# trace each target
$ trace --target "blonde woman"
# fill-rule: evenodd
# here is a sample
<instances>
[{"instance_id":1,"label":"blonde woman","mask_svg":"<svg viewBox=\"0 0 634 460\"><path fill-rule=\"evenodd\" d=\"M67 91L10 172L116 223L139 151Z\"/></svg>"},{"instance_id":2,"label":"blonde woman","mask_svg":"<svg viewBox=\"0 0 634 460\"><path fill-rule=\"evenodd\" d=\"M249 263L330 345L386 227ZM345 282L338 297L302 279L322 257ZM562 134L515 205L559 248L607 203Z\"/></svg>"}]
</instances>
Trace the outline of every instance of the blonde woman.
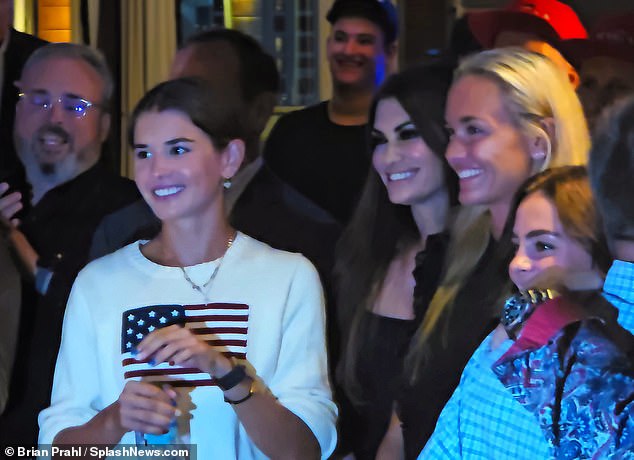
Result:
<instances>
[{"instance_id":1,"label":"blonde woman","mask_svg":"<svg viewBox=\"0 0 634 460\"><path fill-rule=\"evenodd\" d=\"M590 140L580 104L565 75L550 61L542 55L514 48L486 51L467 58L459 67L448 96L446 117L451 139L445 156L460 178L459 199L463 207L452 227L452 234L442 280L416 333L406 363L410 378L401 396L394 424L401 423L406 458L415 458L433 431L440 412L458 383L461 372L472 353L497 324L502 301L511 290L506 268L512 255L512 244L502 236L514 194L526 179L549 166L586 163Z\"/></svg>"}]
</instances>

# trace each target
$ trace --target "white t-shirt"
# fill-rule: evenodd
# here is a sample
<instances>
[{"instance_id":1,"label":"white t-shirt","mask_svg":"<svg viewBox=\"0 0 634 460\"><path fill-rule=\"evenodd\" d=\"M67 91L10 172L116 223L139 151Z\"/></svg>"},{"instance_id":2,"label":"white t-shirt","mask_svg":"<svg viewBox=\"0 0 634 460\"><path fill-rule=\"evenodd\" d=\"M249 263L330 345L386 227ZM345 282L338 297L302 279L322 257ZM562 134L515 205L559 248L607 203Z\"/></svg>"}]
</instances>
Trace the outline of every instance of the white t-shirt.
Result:
<instances>
[{"instance_id":1,"label":"white t-shirt","mask_svg":"<svg viewBox=\"0 0 634 460\"><path fill-rule=\"evenodd\" d=\"M208 294L210 304L205 306L201 294L192 288L179 268L158 265L143 257L138 241L91 263L79 273L71 293L64 321L61 345L55 372L51 406L40 414L40 444L50 444L61 430L86 423L101 410L118 399L127 379L173 378L188 386L175 386L179 394L178 403L182 413L178 420L179 432L189 434L200 459L259 459L265 457L252 443L231 406L224 402L221 390L209 384L209 375L185 369L183 374L153 376L144 371L169 368L168 363L153 367L139 363L129 354L136 334L147 325L150 318L186 314L190 325L205 328L214 344L244 361L258 376L283 405L305 422L319 442L323 458L327 458L335 447L337 409L331 398L327 374L324 301L318 275L310 263L302 255L276 250L239 232L235 241L226 253ZM216 261L185 268L195 284L203 285L220 261ZM128 432L121 440L121 444L135 444L134 433Z\"/></svg>"}]
</instances>

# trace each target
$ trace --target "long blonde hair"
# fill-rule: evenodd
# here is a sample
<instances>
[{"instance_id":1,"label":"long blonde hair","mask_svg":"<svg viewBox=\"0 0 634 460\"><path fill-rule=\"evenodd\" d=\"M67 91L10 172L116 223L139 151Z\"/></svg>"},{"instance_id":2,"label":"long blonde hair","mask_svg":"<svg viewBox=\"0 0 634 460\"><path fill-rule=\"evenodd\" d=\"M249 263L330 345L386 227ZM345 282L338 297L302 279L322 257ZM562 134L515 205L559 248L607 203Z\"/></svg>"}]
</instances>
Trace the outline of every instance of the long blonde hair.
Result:
<instances>
[{"instance_id":1,"label":"long blonde hair","mask_svg":"<svg viewBox=\"0 0 634 460\"><path fill-rule=\"evenodd\" d=\"M503 95L503 104L526 140L541 136L546 142L547 148L545 160L534 167L533 174L552 166L586 164L590 147L590 137L580 102L565 74L547 58L540 54L519 48L501 48L484 51L467 57L459 66L455 73L454 84L464 76L475 75L489 79L498 85ZM424 318L415 335L407 358L413 381L418 375L423 364L427 341L432 333L441 325L441 318L448 319L456 297L486 251L491 233L491 219L486 206L462 206L453 222L452 233L442 279L430 303ZM501 287L499 302L508 292ZM550 130L546 121L552 121Z\"/></svg>"}]
</instances>

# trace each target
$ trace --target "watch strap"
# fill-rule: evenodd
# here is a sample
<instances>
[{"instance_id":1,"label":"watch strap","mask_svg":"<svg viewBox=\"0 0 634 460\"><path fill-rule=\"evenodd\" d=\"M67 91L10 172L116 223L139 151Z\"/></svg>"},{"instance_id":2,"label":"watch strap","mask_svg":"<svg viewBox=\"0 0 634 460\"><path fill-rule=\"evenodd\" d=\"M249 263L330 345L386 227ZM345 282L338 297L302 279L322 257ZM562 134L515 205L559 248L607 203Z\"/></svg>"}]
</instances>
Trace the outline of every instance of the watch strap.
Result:
<instances>
[{"instance_id":1,"label":"watch strap","mask_svg":"<svg viewBox=\"0 0 634 460\"><path fill-rule=\"evenodd\" d=\"M229 399L225 396L224 401L232 405L237 405L242 403L246 401L252 397L254 395L255 391L256 383L255 379L253 379L250 386L249 391L249 392L246 396L242 398L237 400L233 400Z\"/></svg>"},{"instance_id":2,"label":"watch strap","mask_svg":"<svg viewBox=\"0 0 634 460\"><path fill-rule=\"evenodd\" d=\"M247 376L245 366L238 364L232 368L229 372L222 377L216 379L217 386L223 390L221 391L226 391L234 387L244 380Z\"/></svg>"}]
</instances>

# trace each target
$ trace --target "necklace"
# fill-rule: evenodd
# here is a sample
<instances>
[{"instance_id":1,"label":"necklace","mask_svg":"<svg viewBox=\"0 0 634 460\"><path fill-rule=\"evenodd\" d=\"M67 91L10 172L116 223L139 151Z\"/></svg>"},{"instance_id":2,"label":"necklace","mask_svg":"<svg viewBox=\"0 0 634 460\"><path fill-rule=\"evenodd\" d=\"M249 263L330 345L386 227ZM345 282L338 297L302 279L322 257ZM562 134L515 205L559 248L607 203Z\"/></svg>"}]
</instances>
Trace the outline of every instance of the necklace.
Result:
<instances>
[{"instance_id":1,"label":"necklace","mask_svg":"<svg viewBox=\"0 0 634 460\"><path fill-rule=\"evenodd\" d=\"M203 297L208 304L209 299L207 295L216 276L228 251L231 247L236 237L236 233L233 233L229 238L227 242L225 252L221 257L218 263L211 274L209 278L202 286L197 284L193 282L187 273L184 267L179 267L182 272L185 279L190 285L192 289L199 292Z\"/></svg>"}]
</instances>

